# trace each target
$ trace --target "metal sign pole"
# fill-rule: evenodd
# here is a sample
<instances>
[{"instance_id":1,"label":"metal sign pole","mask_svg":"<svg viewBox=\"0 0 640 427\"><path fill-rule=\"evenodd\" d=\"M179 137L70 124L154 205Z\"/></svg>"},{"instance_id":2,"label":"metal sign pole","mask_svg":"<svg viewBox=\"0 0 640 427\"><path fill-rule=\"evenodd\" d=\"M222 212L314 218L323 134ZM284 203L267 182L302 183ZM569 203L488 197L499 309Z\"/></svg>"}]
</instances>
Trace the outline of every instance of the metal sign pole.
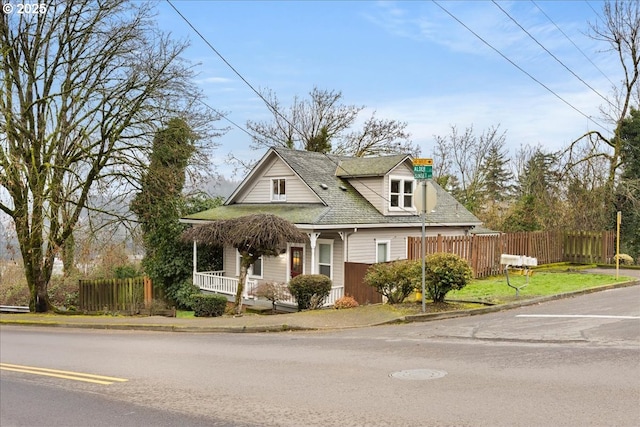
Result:
<instances>
[{"instance_id":1,"label":"metal sign pole","mask_svg":"<svg viewBox=\"0 0 640 427\"><path fill-rule=\"evenodd\" d=\"M425 294L426 290L426 282L425 278L426 274L426 265L425 260L426 250L425 246L426 246L425 238L426 234L426 228L425 224L426 222L427 200L427 186L426 180L422 180L423 190L423 201L422 224L421 247L422 271L422 313L426 312L426 298Z\"/></svg>"}]
</instances>

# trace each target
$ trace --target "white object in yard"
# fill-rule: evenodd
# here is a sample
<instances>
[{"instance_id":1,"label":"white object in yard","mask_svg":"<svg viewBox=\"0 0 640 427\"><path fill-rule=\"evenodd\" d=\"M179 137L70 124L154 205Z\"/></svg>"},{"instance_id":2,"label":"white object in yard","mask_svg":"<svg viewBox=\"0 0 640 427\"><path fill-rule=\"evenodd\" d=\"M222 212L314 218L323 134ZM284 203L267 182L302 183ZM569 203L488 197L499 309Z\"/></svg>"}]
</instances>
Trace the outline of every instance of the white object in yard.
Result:
<instances>
[{"instance_id":1,"label":"white object in yard","mask_svg":"<svg viewBox=\"0 0 640 427\"><path fill-rule=\"evenodd\" d=\"M517 266L522 265L522 257L517 255L503 254L502 253L500 260L500 264L509 266L507 265Z\"/></svg>"},{"instance_id":2,"label":"white object in yard","mask_svg":"<svg viewBox=\"0 0 640 427\"><path fill-rule=\"evenodd\" d=\"M514 255L506 254L502 254L500 260L500 264L508 266L521 266L530 267L538 265L537 258L531 257Z\"/></svg>"}]
</instances>

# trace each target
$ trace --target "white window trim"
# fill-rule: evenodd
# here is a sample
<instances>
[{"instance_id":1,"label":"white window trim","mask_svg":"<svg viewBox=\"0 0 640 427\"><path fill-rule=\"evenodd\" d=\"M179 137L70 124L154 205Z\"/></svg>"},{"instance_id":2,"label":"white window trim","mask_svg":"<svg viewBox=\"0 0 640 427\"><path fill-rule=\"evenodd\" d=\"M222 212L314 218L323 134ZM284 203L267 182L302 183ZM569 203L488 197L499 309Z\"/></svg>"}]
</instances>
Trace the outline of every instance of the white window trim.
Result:
<instances>
[{"instance_id":1,"label":"white window trim","mask_svg":"<svg viewBox=\"0 0 640 427\"><path fill-rule=\"evenodd\" d=\"M334 240L330 239L317 239L316 248L317 246L316 255L317 259L315 261L317 274L321 274L320 271L320 255L319 244L326 244L330 245L331 250L330 261L330 279L333 280L334 271L335 267L334 258ZM327 264L322 264L325 265Z\"/></svg>"},{"instance_id":2,"label":"white window trim","mask_svg":"<svg viewBox=\"0 0 640 427\"><path fill-rule=\"evenodd\" d=\"M272 177L269 182L270 184L270 201L273 202L285 202L286 200L286 193L287 179L284 177ZM278 180L277 181L281 180L285 181L285 194L279 195L277 195L278 197L274 198L276 195L273 191L274 187L274 181Z\"/></svg>"},{"instance_id":3,"label":"white window trim","mask_svg":"<svg viewBox=\"0 0 640 427\"><path fill-rule=\"evenodd\" d=\"M386 260L382 262L387 262L391 260L391 240L385 239L375 239L375 261L373 262L378 263L382 261L378 261L378 246L381 244L386 244Z\"/></svg>"},{"instance_id":4,"label":"white window trim","mask_svg":"<svg viewBox=\"0 0 640 427\"><path fill-rule=\"evenodd\" d=\"M388 205L389 211L416 211L415 203L416 191L416 179L404 176L389 176L388 187L389 192L388 193ZM392 193L391 191L392 181L400 181L400 192L398 193L399 201L398 199L399 207L391 206L391 197ZM412 205L408 207L404 206L404 183L411 180L412 184Z\"/></svg>"},{"instance_id":5,"label":"white window trim","mask_svg":"<svg viewBox=\"0 0 640 427\"><path fill-rule=\"evenodd\" d=\"M252 266L249 267L248 276L249 278L254 279L263 279L265 265L264 258L262 256L259 258L262 263L262 270L261 275L254 275ZM238 277L240 276L241 258L239 251L236 248L236 276Z\"/></svg>"}]
</instances>

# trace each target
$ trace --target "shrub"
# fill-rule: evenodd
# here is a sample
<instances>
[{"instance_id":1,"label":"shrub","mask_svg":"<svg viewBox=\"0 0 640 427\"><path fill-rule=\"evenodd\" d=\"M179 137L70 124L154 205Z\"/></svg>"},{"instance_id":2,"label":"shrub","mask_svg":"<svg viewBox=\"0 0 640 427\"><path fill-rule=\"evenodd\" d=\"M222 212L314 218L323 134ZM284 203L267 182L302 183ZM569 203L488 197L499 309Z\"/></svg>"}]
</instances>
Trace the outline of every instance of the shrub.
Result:
<instances>
[{"instance_id":1,"label":"shrub","mask_svg":"<svg viewBox=\"0 0 640 427\"><path fill-rule=\"evenodd\" d=\"M195 317L217 317L223 315L227 306L227 300L224 296L216 294L200 294L192 296L192 306Z\"/></svg>"},{"instance_id":2,"label":"shrub","mask_svg":"<svg viewBox=\"0 0 640 427\"><path fill-rule=\"evenodd\" d=\"M78 281L80 276L76 274L72 274L71 276L65 277L52 277L48 287L48 293L51 304L56 308L70 310L75 310L79 303L79 288Z\"/></svg>"},{"instance_id":3,"label":"shrub","mask_svg":"<svg viewBox=\"0 0 640 427\"><path fill-rule=\"evenodd\" d=\"M426 290L433 302L443 302L447 293L452 290L458 290L464 288L473 276L472 270L466 261L457 255L448 253L436 253L427 256L425 259L426 264L425 273L425 278Z\"/></svg>"},{"instance_id":4,"label":"shrub","mask_svg":"<svg viewBox=\"0 0 640 427\"><path fill-rule=\"evenodd\" d=\"M257 287L255 291L255 295L261 298L264 298L272 302L272 311L276 312L276 303L288 297L288 293L287 295L285 284L277 282L266 282L261 284Z\"/></svg>"},{"instance_id":5,"label":"shrub","mask_svg":"<svg viewBox=\"0 0 640 427\"><path fill-rule=\"evenodd\" d=\"M192 310L193 301L193 297L199 294L200 290L197 286L193 284L191 279L187 279L171 289L173 290L172 300L175 304L177 309L184 310Z\"/></svg>"},{"instance_id":6,"label":"shrub","mask_svg":"<svg viewBox=\"0 0 640 427\"><path fill-rule=\"evenodd\" d=\"M299 311L306 309L313 309L321 307L324 301L331 291L332 283L330 278L324 275L316 274L311 275L299 275L290 280L288 287L290 293L297 301Z\"/></svg>"},{"instance_id":7,"label":"shrub","mask_svg":"<svg viewBox=\"0 0 640 427\"><path fill-rule=\"evenodd\" d=\"M406 299L421 280L421 262L413 260L401 260L385 263L377 263L368 268L363 281L368 285L376 288L377 292L386 297L389 304L401 303Z\"/></svg>"},{"instance_id":8,"label":"shrub","mask_svg":"<svg viewBox=\"0 0 640 427\"><path fill-rule=\"evenodd\" d=\"M359 304L353 297L349 296L344 296L336 300L334 304L334 308L339 309L354 308L359 306Z\"/></svg>"},{"instance_id":9,"label":"shrub","mask_svg":"<svg viewBox=\"0 0 640 427\"><path fill-rule=\"evenodd\" d=\"M626 254L619 254L614 256L614 263L618 258L619 260L619 264L622 265L631 265L635 264L633 259L630 255Z\"/></svg>"}]
</instances>

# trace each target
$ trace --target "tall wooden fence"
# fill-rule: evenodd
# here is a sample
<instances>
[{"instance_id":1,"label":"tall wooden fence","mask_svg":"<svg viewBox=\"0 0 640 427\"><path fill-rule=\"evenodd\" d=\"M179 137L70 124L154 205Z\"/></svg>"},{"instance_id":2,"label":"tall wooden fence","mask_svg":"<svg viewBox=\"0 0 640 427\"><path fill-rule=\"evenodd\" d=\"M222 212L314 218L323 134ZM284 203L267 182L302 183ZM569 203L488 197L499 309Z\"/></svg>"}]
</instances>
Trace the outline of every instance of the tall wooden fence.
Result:
<instances>
[{"instance_id":1,"label":"tall wooden fence","mask_svg":"<svg viewBox=\"0 0 640 427\"><path fill-rule=\"evenodd\" d=\"M80 311L95 312L103 311L116 312L126 312L133 313L137 312L153 299L153 293L151 280L147 277L136 277L138 278L115 279L79 280L79 307Z\"/></svg>"},{"instance_id":2,"label":"tall wooden fence","mask_svg":"<svg viewBox=\"0 0 640 427\"><path fill-rule=\"evenodd\" d=\"M363 263L345 262L344 271L345 271L344 286L344 295L348 295L354 298L359 304L373 304L382 302L382 295L377 292L375 288L364 284L364 277L368 268L372 265L371 264Z\"/></svg>"},{"instance_id":3,"label":"tall wooden fence","mask_svg":"<svg viewBox=\"0 0 640 427\"><path fill-rule=\"evenodd\" d=\"M501 273L500 254L522 255L537 258L540 265L561 262L590 263L611 263L615 254L615 234L612 230L601 232L525 232L490 235L446 236L429 236L425 238L425 254L440 252L454 253L469 261L476 277L485 277ZM408 259L421 259L421 237L408 237Z\"/></svg>"}]
</instances>

